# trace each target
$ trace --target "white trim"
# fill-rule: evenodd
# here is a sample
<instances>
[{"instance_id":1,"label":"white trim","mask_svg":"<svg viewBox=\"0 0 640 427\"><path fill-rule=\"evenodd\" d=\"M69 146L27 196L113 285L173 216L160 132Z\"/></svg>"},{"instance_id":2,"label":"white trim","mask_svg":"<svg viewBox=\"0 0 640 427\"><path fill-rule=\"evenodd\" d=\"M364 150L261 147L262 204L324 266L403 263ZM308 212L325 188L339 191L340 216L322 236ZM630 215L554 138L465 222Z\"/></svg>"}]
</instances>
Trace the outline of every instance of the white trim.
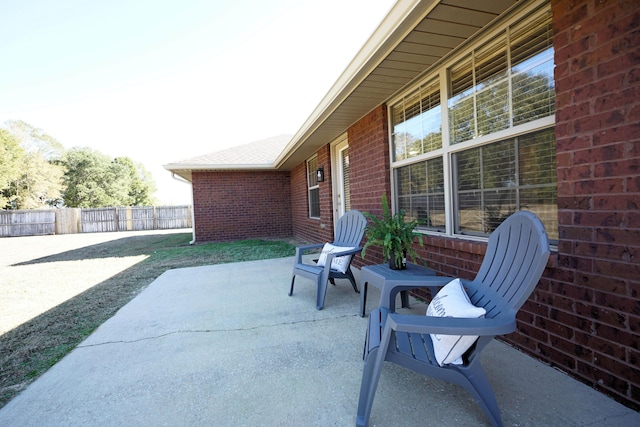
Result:
<instances>
[{"instance_id":1,"label":"white trim","mask_svg":"<svg viewBox=\"0 0 640 427\"><path fill-rule=\"evenodd\" d=\"M397 211L397 204L396 189L394 184L395 182L395 168L393 167L394 163L392 160L395 155L394 148L391 142L393 139L392 114L392 105L387 103L387 119L389 123L388 128L388 147L390 164L389 173L389 179L391 190L390 189L391 195L390 206L392 214L395 214Z\"/></svg>"},{"instance_id":2,"label":"white trim","mask_svg":"<svg viewBox=\"0 0 640 427\"><path fill-rule=\"evenodd\" d=\"M442 126L441 130L442 142L442 151L447 153L446 155L442 154L443 160L444 187L445 221L445 233L448 237L454 235L454 228L453 226L455 218L453 182L452 175L452 157L449 152L450 148L450 142L449 119L448 108L443 108L442 103L442 99L447 100L449 96L448 91L448 74L446 69L441 69L439 73L440 86L441 90L441 114Z\"/></svg>"},{"instance_id":3,"label":"white trim","mask_svg":"<svg viewBox=\"0 0 640 427\"><path fill-rule=\"evenodd\" d=\"M305 161L305 179L307 186L307 209L308 218L313 219L321 219L321 215L320 206L318 206L319 211L320 211L318 216L312 216L311 208L312 204L311 197L311 190L318 190L319 194L319 185L316 181L316 185L310 185L309 178L311 176L315 176L315 170L310 174L309 163L315 160L317 169L318 165L318 157L316 153Z\"/></svg>"},{"instance_id":4,"label":"white trim","mask_svg":"<svg viewBox=\"0 0 640 427\"><path fill-rule=\"evenodd\" d=\"M553 126L555 123L555 116L549 116L529 122L486 135L481 136L474 139L451 145L448 151L450 153L454 153L464 151L468 149L477 147L499 141L520 136L544 129Z\"/></svg>"},{"instance_id":5,"label":"white trim","mask_svg":"<svg viewBox=\"0 0 640 427\"><path fill-rule=\"evenodd\" d=\"M271 170L275 171L279 170L272 165L268 164L209 164L196 163L198 164L169 164L163 165L163 168L170 171L181 171L185 170L194 171L239 170Z\"/></svg>"},{"instance_id":6,"label":"white trim","mask_svg":"<svg viewBox=\"0 0 640 427\"><path fill-rule=\"evenodd\" d=\"M344 208L344 201L339 202L338 198L340 195L344 197L343 191L344 181L341 165L341 152L348 147L348 137L346 132L345 132L333 141L330 145L331 166L332 184L332 200L334 225L341 216L346 212ZM342 206L342 211L339 207Z\"/></svg>"}]
</instances>

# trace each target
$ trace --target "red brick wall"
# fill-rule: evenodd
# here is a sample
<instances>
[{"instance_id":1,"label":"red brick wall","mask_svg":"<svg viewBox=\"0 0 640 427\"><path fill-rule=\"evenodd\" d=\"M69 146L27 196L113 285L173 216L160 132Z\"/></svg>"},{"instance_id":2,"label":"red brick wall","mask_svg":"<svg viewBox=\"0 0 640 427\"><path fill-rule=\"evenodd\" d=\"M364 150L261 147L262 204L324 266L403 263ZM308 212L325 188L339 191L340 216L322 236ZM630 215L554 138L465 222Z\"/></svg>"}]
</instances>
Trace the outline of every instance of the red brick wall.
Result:
<instances>
[{"instance_id":1,"label":"red brick wall","mask_svg":"<svg viewBox=\"0 0 640 427\"><path fill-rule=\"evenodd\" d=\"M380 198L385 191L390 197L390 184L389 177L390 169L387 110L385 106L380 106L362 119L348 130L351 190L351 208L380 214ZM306 163L300 164L291 171L293 233L296 238L311 242L324 242L333 240L333 211L330 148L328 144L317 151L319 167L324 167L325 181L320 184L321 220L308 218L308 202L306 176ZM367 255L367 263L371 264L382 260L380 252L372 248ZM352 262L357 266L365 265L358 255Z\"/></svg>"},{"instance_id":2,"label":"red brick wall","mask_svg":"<svg viewBox=\"0 0 640 427\"><path fill-rule=\"evenodd\" d=\"M556 118L559 243L536 290L519 314L518 330L505 338L512 344L637 410L640 406L640 266L638 259L640 239L640 2L627 0L551 0L554 32L556 95ZM320 183L321 219L309 219L305 162L289 172L219 172L193 173L195 229L198 241L293 236L315 242L331 241L333 233L330 150L328 145L318 151L318 164L325 169L325 182ZM387 109L383 104L349 128L352 208L379 214L381 194L391 195ZM416 249L435 271L451 276L473 278L482 261L486 244L443 237L427 237L423 248ZM371 248L364 261L358 257L353 261L356 266L381 262L380 253Z\"/></svg>"},{"instance_id":3,"label":"red brick wall","mask_svg":"<svg viewBox=\"0 0 640 427\"><path fill-rule=\"evenodd\" d=\"M308 218L308 202L306 178L306 163L301 163L291 171L292 217L292 225L293 235L297 238L309 242L316 242L318 238L317 232L319 225L317 220L312 220Z\"/></svg>"},{"instance_id":4,"label":"red brick wall","mask_svg":"<svg viewBox=\"0 0 640 427\"><path fill-rule=\"evenodd\" d=\"M556 121L559 228L558 268L550 278L549 287L539 294L539 314L530 330L536 343L535 352L574 376L636 409L640 409L640 268L638 258L640 243L640 72L640 1L552 0L556 72Z\"/></svg>"},{"instance_id":5,"label":"red brick wall","mask_svg":"<svg viewBox=\"0 0 640 427\"><path fill-rule=\"evenodd\" d=\"M562 369L578 379L635 409L640 409L639 331L640 327L640 270L637 258L640 241L640 214L638 210L640 182L638 143L640 136L640 76L639 33L635 27L640 20L637 2L603 2L598 0L564 1L553 1L556 55L558 200L560 241L536 290L519 314L518 330L506 337L507 341L536 357ZM349 129L352 208L379 214L381 193L390 196L388 132L386 106L380 106ZM438 237L427 237L418 252L436 271L451 276L473 279L481 263L486 249L485 243ZM372 249L364 260L365 264L381 262L380 253ZM360 266L364 263L358 257L353 263Z\"/></svg>"},{"instance_id":6,"label":"red brick wall","mask_svg":"<svg viewBox=\"0 0 640 427\"><path fill-rule=\"evenodd\" d=\"M291 180L289 172L226 172L194 172L192 181L194 201L194 228L198 243L210 241L227 241L254 238L289 237L293 234L291 223Z\"/></svg>"},{"instance_id":7,"label":"red brick wall","mask_svg":"<svg viewBox=\"0 0 640 427\"><path fill-rule=\"evenodd\" d=\"M324 167L325 181L319 183L320 207L321 219L309 218L308 192L307 181L306 161L302 163L293 169L291 173L292 203L291 207L292 211L292 225L293 235L297 238L307 242L316 243L329 242L333 240L332 189L330 150L328 145L323 147L317 152L318 160L318 167Z\"/></svg>"},{"instance_id":8,"label":"red brick wall","mask_svg":"<svg viewBox=\"0 0 640 427\"><path fill-rule=\"evenodd\" d=\"M640 409L640 265L637 258L640 245L640 152L640 31L640 2L585 0L552 0L556 72L556 122L559 223L559 245L534 293L518 315L518 330L506 337L507 341L534 356L561 369L583 382L634 409ZM473 278L482 261L486 246L476 242L428 237L419 252L433 269L450 276Z\"/></svg>"},{"instance_id":9,"label":"red brick wall","mask_svg":"<svg viewBox=\"0 0 640 427\"><path fill-rule=\"evenodd\" d=\"M385 193L391 201L388 118L386 105L381 105L348 129L349 155L350 161L351 199L351 208L377 215L381 215L381 197ZM372 246L366 250L364 264L359 256L353 259L353 264L359 266L383 262L381 251Z\"/></svg>"}]
</instances>

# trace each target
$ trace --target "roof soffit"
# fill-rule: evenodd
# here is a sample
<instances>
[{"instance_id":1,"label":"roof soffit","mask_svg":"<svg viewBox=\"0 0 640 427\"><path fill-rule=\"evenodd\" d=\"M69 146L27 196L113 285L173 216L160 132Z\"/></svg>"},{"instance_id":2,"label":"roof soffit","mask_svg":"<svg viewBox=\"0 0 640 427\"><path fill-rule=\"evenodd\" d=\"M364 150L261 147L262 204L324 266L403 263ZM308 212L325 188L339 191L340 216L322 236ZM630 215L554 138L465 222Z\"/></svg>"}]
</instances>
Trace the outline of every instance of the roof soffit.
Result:
<instances>
[{"instance_id":1,"label":"roof soffit","mask_svg":"<svg viewBox=\"0 0 640 427\"><path fill-rule=\"evenodd\" d=\"M332 141L374 108L386 102L450 54L516 4L518 0L496 0L471 3L467 0L435 0L429 1L399 0L384 20L290 142L282 153L276 160L275 167L281 169L291 169L312 155L321 147Z\"/></svg>"}]
</instances>

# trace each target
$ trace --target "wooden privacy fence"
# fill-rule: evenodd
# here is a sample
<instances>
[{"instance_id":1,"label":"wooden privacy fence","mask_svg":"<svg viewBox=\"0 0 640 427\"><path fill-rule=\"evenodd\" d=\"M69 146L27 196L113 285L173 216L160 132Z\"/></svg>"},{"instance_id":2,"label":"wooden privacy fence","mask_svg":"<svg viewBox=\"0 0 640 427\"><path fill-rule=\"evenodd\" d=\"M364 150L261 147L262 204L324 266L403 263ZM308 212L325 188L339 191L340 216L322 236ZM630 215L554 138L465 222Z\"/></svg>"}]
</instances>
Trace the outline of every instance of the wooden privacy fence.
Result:
<instances>
[{"instance_id":1,"label":"wooden privacy fence","mask_svg":"<svg viewBox=\"0 0 640 427\"><path fill-rule=\"evenodd\" d=\"M55 210L49 210L43 211L37 210L31 211L0 211L0 236L19 236L38 235L55 234Z\"/></svg>"},{"instance_id":2,"label":"wooden privacy fence","mask_svg":"<svg viewBox=\"0 0 640 427\"><path fill-rule=\"evenodd\" d=\"M51 210L0 211L0 237L57 234L65 234L99 232L132 231L164 229L191 228L191 206L159 206L157 207L125 207L103 208L70 208Z\"/></svg>"}]
</instances>

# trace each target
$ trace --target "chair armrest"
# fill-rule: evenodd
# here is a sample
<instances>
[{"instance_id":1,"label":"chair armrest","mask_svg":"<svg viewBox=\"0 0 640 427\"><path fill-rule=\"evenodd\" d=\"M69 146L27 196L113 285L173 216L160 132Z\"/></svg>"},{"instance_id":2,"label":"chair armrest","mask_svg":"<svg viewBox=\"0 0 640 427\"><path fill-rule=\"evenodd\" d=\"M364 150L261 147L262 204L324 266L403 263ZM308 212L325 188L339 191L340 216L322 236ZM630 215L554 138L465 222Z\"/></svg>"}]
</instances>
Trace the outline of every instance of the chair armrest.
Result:
<instances>
[{"instance_id":1,"label":"chair armrest","mask_svg":"<svg viewBox=\"0 0 640 427\"><path fill-rule=\"evenodd\" d=\"M481 318L467 318L437 317L391 313L386 320L385 327L397 332L404 332L426 334L457 335L467 335L490 336L507 334L513 332L516 328L516 323L515 318L511 317Z\"/></svg>"},{"instance_id":2,"label":"chair armrest","mask_svg":"<svg viewBox=\"0 0 640 427\"><path fill-rule=\"evenodd\" d=\"M358 247L350 250L347 250L334 253L329 253L327 256L324 267L326 271L330 270L332 262L334 258L352 254L356 254L360 252L361 252L362 248Z\"/></svg>"},{"instance_id":3,"label":"chair armrest","mask_svg":"<svg viewBox=\"0 0 640 427\"><path fill-rule=\"evenodd\" d=\"M330 254L328 255L335 255L331 258L338 256L350 255L351 254L356 254L362 251L362 249L361 247L357 247L350 250L341 251L336 253Z\"/></svg>"},{"instance_id":4,"label":"chair armrest","mask_svg":"<svg viewBox=\"0 0 640 427\"><path fill-rule=\"evenodd\" d=\"M324 245L324 243L317 243L315 244L310 244L296 247L296 250L301 252L305 252L309 250L314 249L322 248Z\"/></svg>"},{"instance_id":5,"label":"chair armrest","mask_svg":"<svg viewBox=\"0 0 640 427\"><path fill-rule=\"evenodd\" d=\"M439 289L440 288L455 279L451 277L437 276L425 276L423 281L418 284L402 285L394 284L391 282L386 282L380 293L380 307L384 307L395 311L395 302L397 294L402 291L424 288L429 288L429 289L433 298Z\"/></svg>"},{"instance_id":6,"label":"chair armrest","mask_svg":"<svg viewBox=\"0 0 640 427\"><path fill-rule=\"evenodd\" d=\"M317 249L324 247L323 242L318 244L312 244L300 246L296 247L296 264L303 264L302 257L306 251ZM328 254L325 262L325 266L329 266L328 269L330 269L331 261L337 256L341 256L353 254L356 254L362 251L362 247L358 247L349 250L341 251L337 253L332 253Z\"/></svg>"},{"instance_id":7,"label":"chair armrest","mask_svg":"<svg viewBox=\"0 0 640 427\"><path fill-rule=\"evenodd\" d=\"M318 244L312 244L300 246L296 247L296 263L302 263L302 257L305 253L307 251L314 249L322 248L324 246L323 242Z\"/></svg>"}]
</instances>

